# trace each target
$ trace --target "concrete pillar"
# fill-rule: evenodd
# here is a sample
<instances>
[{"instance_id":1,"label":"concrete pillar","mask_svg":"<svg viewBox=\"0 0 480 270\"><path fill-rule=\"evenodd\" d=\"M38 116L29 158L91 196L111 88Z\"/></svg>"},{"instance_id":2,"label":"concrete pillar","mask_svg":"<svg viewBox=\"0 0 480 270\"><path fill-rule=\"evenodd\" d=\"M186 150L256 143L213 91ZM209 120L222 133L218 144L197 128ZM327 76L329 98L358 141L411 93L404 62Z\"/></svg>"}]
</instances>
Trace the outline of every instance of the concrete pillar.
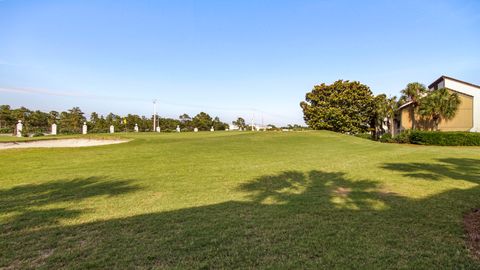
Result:
<instances>
[{"instance_id":1,"label":"concrete pillar","mask_svg":"<svg viewBox=\"0 0 480 270\"><path fill-rule=\"evenodd\" d=\"M22 135L23 125L21 120L18 120L18 122L16 126L16 133L17 137L22 137Z\"/></svg>"},{"instance_id":2,"label":"concrete pillar","mask_svg":"<svg viewBox=\"0 0 480 270\"><path fill-rule=\"evenodd\" d=\"M54 122L51 126L51 135L57 135L57 126Z\"/></svg>"},{"instance_id":3,"label":"concrete pillar","mask_svg":"<svg viewBox=\"0 0 480 270\"><path fill-rule=\"evenodd\" d=\"M113 125L111 125L110 128L110 132L112 135L115 131L113 130L115 129Z\"/></svg>"},{"instance_id":4,"label":"concrete pillar","mask_svg":"<svg viewBox=\"0 0 480 270\"><path fill-rule=\"evenodd\" d=\"M85 134L83 135L87 134L87 126L85 121L83 124L82 130L82 134Z\"/></svg>"}]
</instances>

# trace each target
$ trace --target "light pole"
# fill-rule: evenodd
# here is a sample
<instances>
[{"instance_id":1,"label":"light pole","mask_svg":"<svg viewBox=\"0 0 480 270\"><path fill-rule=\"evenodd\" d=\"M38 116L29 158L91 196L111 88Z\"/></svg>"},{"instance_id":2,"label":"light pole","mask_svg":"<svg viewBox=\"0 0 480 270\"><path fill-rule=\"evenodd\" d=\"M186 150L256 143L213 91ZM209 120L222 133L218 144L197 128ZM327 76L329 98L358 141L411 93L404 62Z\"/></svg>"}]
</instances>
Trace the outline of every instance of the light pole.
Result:
<instances>
[{"instance_id":1,"label":"light pole","mask_svg":"<svg viewBox=\"0 0 480 270\"><path fill-rule=\"evenodd\" d=\"M156 101L158 100L154 99L153 102L153 132L156 132Z\"/></svg>"},{"instance_id":2,"label":"light pole","mask_svg":"<svg viewBox=\"0 0 480 270\"><path fill-rule=\"evenodd\" d=\"M254 131L254 114L252 114L251 130Z\"/></svg>"}]
</instances>

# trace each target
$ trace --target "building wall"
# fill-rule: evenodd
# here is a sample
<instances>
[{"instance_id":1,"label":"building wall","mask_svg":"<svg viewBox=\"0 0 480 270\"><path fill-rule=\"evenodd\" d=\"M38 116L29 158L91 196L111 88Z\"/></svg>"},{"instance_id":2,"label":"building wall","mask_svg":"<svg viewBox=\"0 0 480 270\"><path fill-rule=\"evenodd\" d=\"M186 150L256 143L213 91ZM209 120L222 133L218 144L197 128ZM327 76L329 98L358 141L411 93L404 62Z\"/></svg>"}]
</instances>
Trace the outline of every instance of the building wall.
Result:
<instances>
[{"instance_id":1,"label":"building wall","mask_svg":"<svg viewBox=\"0 0 480 270\"><path fill-rule=\"evenodd\" d=\"M461 102L459 106L458 110L454 118L448 121L442 119L439 125L439 131L470 131L473 129L474 101L473 97L466 95L462 93L456 93L459 95ZM415 128L422 129L430 130L434 129L434 123L429 120L431 119L423 119L419 114L413 114L413 106L407 106L400 111L400 130L411 129L412 125L413 115L415 115Z\"/></svg>"},{"instance_id":2,"label":"building wall","mask_svg":"<svg viewBox=\"0 0 480 270\"><path fill-rule=\"evenodd\" d=\"M459 95L461 102L454 118L448 121L442 119L439 125L439 129L442 131L470 131L473 127L473 97L460 93L456 93Z\"/></svg>"},{"instance_id":3,"label":"building wall","mask_svg":"<svg viewBox=\"0 0 480 270\"><path fill-rule=\"evenodd\" d=\"M470 131L476 132L480 132L480 88L465 84L449 79L445 79L444 82L445 87L463 93L472 97L472 121L473 125Z\"/></svg>"},{"instance_id":4,"label":"building wall","mask_svg":"<svg viewBox=\"0 0 480 270\"><path fill-rule=\"evenodd\" d=\"M412 120L413 110L412 106L409 106L405 107L401 110L399 115L400 117L400 131L407 129L411 129L412 127Z\"/></svg>"}]
</instances>

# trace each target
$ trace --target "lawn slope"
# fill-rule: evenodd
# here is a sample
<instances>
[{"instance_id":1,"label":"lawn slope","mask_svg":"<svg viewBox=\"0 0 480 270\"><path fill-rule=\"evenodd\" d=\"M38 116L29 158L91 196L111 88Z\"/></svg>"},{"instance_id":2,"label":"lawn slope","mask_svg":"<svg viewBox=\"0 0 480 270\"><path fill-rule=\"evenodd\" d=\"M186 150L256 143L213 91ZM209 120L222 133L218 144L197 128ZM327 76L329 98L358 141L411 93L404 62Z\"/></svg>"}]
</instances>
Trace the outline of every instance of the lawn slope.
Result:
<instances>
[{"instance_id":1,"label":"lawn slope","mask_svg":"<svg viewBox=\"0 0 480 270\"><path fill-rule=\"evenodd\" d=\"M119 134L115 136L132 139L129 143L96 147L44 149L16 149L0 151L0 268L80 269L91 268L275 268L480 268L480 264L471 258L465 244L461 217L472 208L480 206L480 148L454 147L431 147L384 144L329 132L274 133L266 132L201 132L174 134Z\"/></svg>"}]
</instances>

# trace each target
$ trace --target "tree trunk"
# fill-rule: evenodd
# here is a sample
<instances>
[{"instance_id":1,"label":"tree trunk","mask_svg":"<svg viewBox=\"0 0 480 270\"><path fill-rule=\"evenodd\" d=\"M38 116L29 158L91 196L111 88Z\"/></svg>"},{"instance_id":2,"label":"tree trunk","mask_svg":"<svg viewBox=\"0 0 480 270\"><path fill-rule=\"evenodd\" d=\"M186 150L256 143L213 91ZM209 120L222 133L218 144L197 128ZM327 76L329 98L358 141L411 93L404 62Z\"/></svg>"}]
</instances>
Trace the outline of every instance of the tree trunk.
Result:
<instances>
[{"instance_id":1,"label":"tree trunk","mask_svg":"<svg viewBox=\"0 0 480 270\"><path fill-rule=\"evenodd\" d=\"M390 125L390 132L393 138L395 134L394 127L394 120L393 116L390 120L389 127Z\"/></svg>"}]
</instances>

